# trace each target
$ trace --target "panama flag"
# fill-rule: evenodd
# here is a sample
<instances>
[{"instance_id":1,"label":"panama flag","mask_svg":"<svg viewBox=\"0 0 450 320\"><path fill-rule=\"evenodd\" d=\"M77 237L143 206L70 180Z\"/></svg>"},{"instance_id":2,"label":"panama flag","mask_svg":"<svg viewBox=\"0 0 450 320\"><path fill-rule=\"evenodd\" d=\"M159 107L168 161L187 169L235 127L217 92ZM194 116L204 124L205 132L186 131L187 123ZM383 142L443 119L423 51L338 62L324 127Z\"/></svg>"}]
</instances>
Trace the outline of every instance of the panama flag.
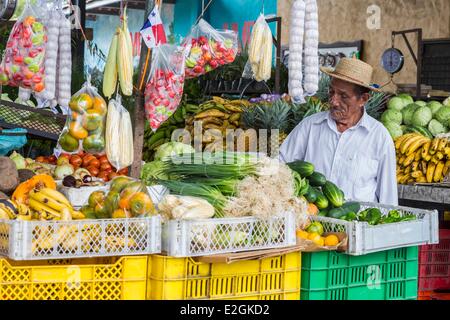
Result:
<instances>
[{"instance_id":1,"label":"panama flag","mask_svg":"<svg viewBox=\"0 0 450 320\"><path fill-rule=\"evenodd\" d=\"M163 44L167 43L166 36L161 18L159 13L158 6L155 6L144 25L141 29L140 32L147 47L152 48L156 47L159 44Z\"/></svg>"}]
</instances>

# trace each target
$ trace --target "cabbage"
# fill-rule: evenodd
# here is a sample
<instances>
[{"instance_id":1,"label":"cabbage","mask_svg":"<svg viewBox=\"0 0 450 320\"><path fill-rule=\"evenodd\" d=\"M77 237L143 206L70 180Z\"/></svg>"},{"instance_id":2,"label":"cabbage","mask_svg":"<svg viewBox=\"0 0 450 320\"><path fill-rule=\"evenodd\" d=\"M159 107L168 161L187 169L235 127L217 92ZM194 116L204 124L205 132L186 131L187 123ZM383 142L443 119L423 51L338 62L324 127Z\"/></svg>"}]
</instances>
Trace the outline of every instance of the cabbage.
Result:
<instances>
[{"instance_id":1,"label":"cabbage","mask_svg":"<svg viewBox=\"0 0 450 320\"><path fill-rule=\"evenodd\" d=\"M414 104L410 104L402 110L403 123L406 125L411 125L412 123L412 118L414 113L419 107L418 105Z\"/></svg>"},{"instance_id":2,"label":"cabbage","mask_svg":"<svg viewBox=\"0 0 450 320\"><path fill-rule=\"evenodd\" d=\"M20 154L15 151L8 157L15 163L17 170L24 169L26 168L26 162L24 157Z\"/></svg>"},{"instance_id":3,"label":"cabbage","mask_svg":"<svg viewBox=\"0 0 450 320\"><path fill-rule=\"evenodd\" d=\"M388 109L397 110L395 111L400 111L407 105L404 100L400 97L394 97L390 99L388 103Z\"/></svg>"},{"instance_id":4,"label":"cabbage","mask_svg":"<svg viewBox=\"0 0 450 320\"><path fill-rule=\"evenodd\" d=\"M446 106L439 109L434 116L434 120L435 119L444 124L448 122L449 119L450 121L450 107L449 107Z\"/></svg>"},{"instance_id":5,"label":"cabbage","mask_svg":"<svg viewBox=\"0 0 450 320\"><path fill-rule=\"evenodd\" d=\"M168 142L158 147L154 157L154 160L158 161L161 160L166 157L170 157L172 156L195 152L195 150L189 145L179 142Z\"/></svg>"},{"instance_id":6,"label":"cabbage","mask_svg":"<svg viewBox=\"0 0 450 320\"><path fill-rule=\"evenodd\" d=\"M65 177L73 174L74 172L74 167L70 164L64 164L60 166L57 166L54 172L54 176L56 180L63 180L64 178Z\"/></svg>"},{"instance_id":7,"label":"cabbage","mask_svg":"<svg viewBox=\"0 0 450 320\"><path fill-rule=\"evenodd\" d=\"M447 133L448 131L447 127L442 124L438 121L434 119L430 121L430 122L428 125L428 129L432 134L433 136L437 136L438 134Z\"/></svg>"},{"instance_id":8,"label":"cabbage","mask_svg":"<svg viewBox=\"0 0 450 320\"><path fill-rule=\"evenodd\" d=\"M446 99L443 103L444 106L449 106L450 108L450 97Z\"/></svg>"},{"instance_id":9,"label":"cabbage","mask_svg":"<svg viewBox=\"0 0 450 320\"><path fill-rule=\"evenodd\" d=\"M385 122L384 125L394 140L403 135L403 133L401 127L398 123L394 122Z\"/></svg>"},{"instance_id":10,"label":"cabbage","mask_svg":"<svg viewBox=\"0 0 450 320\"><path fill-rule=\"evenodd\" d=\"M431 109L425 106L423 107L419 107L414 113L412 119L412 124L416 126L419 126L426 127L433 117L432 114Z\"/></svg>"},{"instance_id":11,"label":"cabbage","mask_svg":"<svg viewBox=\"0 0 450 320\"><path fill-rule=\"evenodd\" d=\"M442 104L436 101L432 101L427 104L427 106L431 109L433 116L434 116L438 110L442 107Z\"/></svg>"},{"instance_id":12,"label":"cabbage","mask_svg":"<svg viewBox=\"0 0 450 320\"><path fill-rule=\"evenodd\" d=\"M421 100L417 101L416 100L415 104L421 106L419 107L423 107L427 106L427 103L423 101L419 101Z\"/></svg>"},{"instance_id":13,"label":"cabbage","mask_svg":"<svg viewBox=\"0 0 450 320\"><path fill-rule=\"evenodd\" d=\"M400 94L396 96L400 98L404 101L405 105L406 106L410 104L414 103L414 101L412 97L410 95L403 93L404 94Z\"/></svg>"},{"instance_id":14,"label":"cabbage","mask_svg":"<svg viewBox=\"0 0 450 320\"><path fill-rule=\"evenodd\" d=\"M399 126L402 122L402 113L393 109L388 109L382 114L381 119L382 122L394 122L399 124Z\"/></svg>"}]
</instances>

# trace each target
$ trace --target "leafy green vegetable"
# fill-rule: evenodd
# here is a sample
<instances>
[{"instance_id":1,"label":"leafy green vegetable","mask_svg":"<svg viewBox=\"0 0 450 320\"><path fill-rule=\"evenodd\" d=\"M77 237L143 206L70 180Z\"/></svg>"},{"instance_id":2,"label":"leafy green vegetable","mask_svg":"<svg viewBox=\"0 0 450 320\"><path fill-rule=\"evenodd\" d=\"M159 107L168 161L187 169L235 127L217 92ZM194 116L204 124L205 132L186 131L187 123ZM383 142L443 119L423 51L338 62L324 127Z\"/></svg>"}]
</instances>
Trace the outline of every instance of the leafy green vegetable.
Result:
<instances>
[{"instance_id":1,"label":"leafy green vegetable","mask_svg":"<svg viewBox=\"0 0 450 320\"><path fill-rule=\"evenodd\" d=\"M418 126L423 126L423 127L427 126L430 121L431 121L433 117L431 109L425 106L426 107L419 107L414 113L412 119L412 124Z\"/></svg>"},{"instance_id":2,"label":"leafy green vegetable","mask_svg":"<svg viewBox=\"0 0 450 320\"><path fill-rule=\"evenodd\" d=\"M399 111L397 111L392 109L388 109L382 114L381 119L382 122L392 122L396 123L400 125L402 122L402 113Z\"/></svg>"},{"instance_id":3,"label":"leafy green vegetable","mask_svg":"<svg viewBox=\"0 0 450 320\"><path fill-rule=\"evenodd\" d=\"M450 119L450 106L448 107L446 106L439 109L434 116L434 119L438 120L441 123L447 123Z\"/></svg>"},{"instance_id":4,"label":"leafy green vegetable","mask_svg":"<svg viewBox=\"0 0 450 320\"><path fill-rule=\"evenodd\" d=\"M442 124L438 121L434 119L432 119L428 125L428 130L433 134L431 135L436 136L439 134L445 133L449 131L448 130L447 127Z\"/></svg>"},{"instance_id":5,"label":"leafy green vegetable","mask_svg":"<svg viewBox=\"0 0 450 320\"><path fill-rule=\"evenodd\" d=\"M390 134L393 139L395 139L403 135L403 132L400 125L398 123L392 122L385 122L384 125Z\"/></svg>"},{"instance_id":6,"label":"leafy green vegetable","mask_svg":"<svg viewBox=\"0 0 450 320\"><path fill-rule=\"evenodd\" d=\"M414 113L419 107L418 105L414 104L410 104L402 110L403 122L406 125L410 125L412 124L412 120Z\"/></svg>"},{"instance_id":7,"label":"leafy green vegetable","mask_svg":"<svg viewBox=\"0 0 450 320\"><path fill-rule=\"evenodd\" d=\"M443 105L437 101L430 101L427 105L430 109L432 112L433 116L438 112Z\"/></svg>"},{"instance_id":8,"label":"leafy green vegetable","mask_svg":"<svg viewBox=\"0 0 450 320\"><path fill-rule=\"evenodd\" d=\"M406 101L404 100L400 97L394 97L388 101L388 109L397 111L401 111L406 105Z\"/></svg>"}]
</instances>

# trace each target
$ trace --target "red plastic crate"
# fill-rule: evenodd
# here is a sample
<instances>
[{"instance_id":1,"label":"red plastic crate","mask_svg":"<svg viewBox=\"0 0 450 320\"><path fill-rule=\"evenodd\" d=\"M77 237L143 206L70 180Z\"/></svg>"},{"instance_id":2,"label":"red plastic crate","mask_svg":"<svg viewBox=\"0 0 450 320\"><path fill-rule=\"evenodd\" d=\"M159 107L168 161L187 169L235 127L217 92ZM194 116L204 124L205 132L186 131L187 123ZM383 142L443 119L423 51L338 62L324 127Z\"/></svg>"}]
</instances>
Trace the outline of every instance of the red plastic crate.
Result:
<instances>
[{"instance_id":1,"label":"red plastic crate","mask_svg":"<svg viewBox=\"0 0 450 320\"><path fill-rule=\"evenodd\" d=\"M441 229L439 232L439 244L433 245L426 245L419 247L419 281L418 286L419 292L428 291L433 291L437 289L450 289L450 229Z\"/></svg>"}]
</instances>

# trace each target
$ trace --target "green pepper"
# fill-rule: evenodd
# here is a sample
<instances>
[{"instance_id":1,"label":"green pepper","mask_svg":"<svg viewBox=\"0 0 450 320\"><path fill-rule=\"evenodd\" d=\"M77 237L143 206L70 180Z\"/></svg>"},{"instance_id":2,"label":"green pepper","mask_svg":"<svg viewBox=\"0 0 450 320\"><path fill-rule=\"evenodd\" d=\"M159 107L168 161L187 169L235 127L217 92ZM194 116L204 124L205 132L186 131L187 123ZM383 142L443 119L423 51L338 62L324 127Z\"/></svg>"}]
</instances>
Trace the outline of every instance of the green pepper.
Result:
<instances>
[{"instance_id":1,"label":"green pepper","mask_svg":"<svg viewBox=\"0 0 450 320\"><path fill-rule=\"evenodd\" d=\"M371 208L370 210L369 208L366 214L364 219L359 219L367 222L371 225L375 225L379 223L382 217L381 211L379 209L375 208Z\"/></svg>"},{"instance_id":2,"label":"green pepper","mask_svg":"<svg viewBox=\"0 0 450 320\"><path fill-rule=\"evenodd\" d=\"M349 221L353 221L357 220L357 216L356 213L352 212L348 212L346 216L346 220Z\"/></svg>"},{"instance_id":3,"label":"green pepper","mask_svg":"<svg viewBox=\"0 0 450 320\"><path fill-rule=\"evenodd\" d=\"M401 215L399 211L397 210L390 210L388 214L388 217L391 217L397 219L401 218Z\"/></svg>"}]
</instances>

